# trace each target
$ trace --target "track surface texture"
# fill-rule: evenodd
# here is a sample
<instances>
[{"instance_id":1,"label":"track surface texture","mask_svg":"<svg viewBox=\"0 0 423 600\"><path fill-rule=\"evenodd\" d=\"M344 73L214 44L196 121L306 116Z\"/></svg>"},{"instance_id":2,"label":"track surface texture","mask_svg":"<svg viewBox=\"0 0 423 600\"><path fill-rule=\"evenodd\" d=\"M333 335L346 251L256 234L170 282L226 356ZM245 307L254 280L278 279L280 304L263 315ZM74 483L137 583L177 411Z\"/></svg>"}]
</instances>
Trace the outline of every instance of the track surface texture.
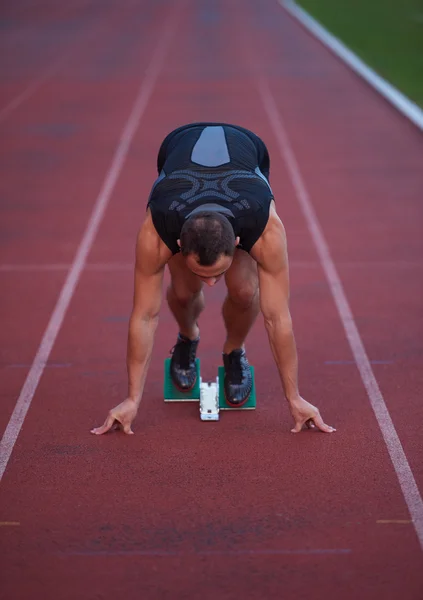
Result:
<instances>
[{"instance_id":1,"label":"track surface texture","mask_svg":"<svg viewBox=\"0 0 423 600\"><path fill-rule=\"evenodd\" d=\"M282 155L279 121L282 117L291 148L351 308L352 314L418 488L423 489L422 437L423 337L422 135L287 15L276 0L79 0L67 3L22 0L2 5L0 235L1 431L5 432L28 375L33 383L33 362L44 338L36 385L25 396L29 410L17 436L0 485L1 598L6 600L195 599L420 600L423 596L422 549L399 480L351 350L293 181L292 169ZM126 394L126 335L132 300L134 241L154 178L157 149L163 137L175 126L198 120L234 122L252 129L266 141L271 155L271 182L280 214L287 229L291 271L291 306L299 354L301 392L338 431L330 436L310 431L295 435L261 319L257 321L246 346L257 374L257 411L222 413L219 423L201 423L195 404L165 405L162 396L163 362L174 342L177 330L164 301L145 393L132 437L118 433L97 437L89 433ZM215 378L225 335L219 311L225 293L223 282L206 291L207 308L200 321L203 378ZM61 317L53 327L57 338L43 337L64 285L72 275ZM98 202L102 207L89 236L86 231ZM83 241L86 255L76 261Z\"/></svg>"}]
</instances>

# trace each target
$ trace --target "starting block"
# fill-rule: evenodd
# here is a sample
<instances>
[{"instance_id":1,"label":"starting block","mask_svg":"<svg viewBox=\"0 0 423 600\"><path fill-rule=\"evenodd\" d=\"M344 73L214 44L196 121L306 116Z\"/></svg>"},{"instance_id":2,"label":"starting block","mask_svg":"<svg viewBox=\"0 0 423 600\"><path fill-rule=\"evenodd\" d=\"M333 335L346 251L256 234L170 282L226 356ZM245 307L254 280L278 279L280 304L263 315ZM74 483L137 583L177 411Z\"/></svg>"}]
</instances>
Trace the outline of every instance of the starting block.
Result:
<instances>
[{"instance_id":1,"label":"starting block","mask_svg":"<svg viewBox=\"0 0 423 600\"><path fill-rule=\"evenodd\" d=\"M252 390L248 399L241 407L233 407L226 402L224 390L224 366L218 367L218 374L216 381L208 382L204 382L201 377L200 370L200 359L196 358L196 364L197 376L196 383L193 389L187 392L183 392L177 389L173 383L170 374L170 358L166 358L164 364L164 402L199 402L200 417L202 421L219 421L219 410L254 410L256 407L256 397L254 367L250 366L253 383Z\"/></svg>"}]
</instances>

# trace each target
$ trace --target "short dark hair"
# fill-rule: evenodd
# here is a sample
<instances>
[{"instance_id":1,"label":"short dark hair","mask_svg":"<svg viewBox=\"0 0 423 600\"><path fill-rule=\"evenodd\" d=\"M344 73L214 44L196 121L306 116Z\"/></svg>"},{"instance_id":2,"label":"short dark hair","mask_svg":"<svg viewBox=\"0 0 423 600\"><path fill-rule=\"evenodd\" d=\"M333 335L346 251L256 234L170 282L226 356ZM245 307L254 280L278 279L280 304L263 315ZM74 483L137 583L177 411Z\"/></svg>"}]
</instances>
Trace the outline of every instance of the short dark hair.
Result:
<instances>
[{"instance_id":1,"label":"short dark hair","mask_svg":"<svg viewBox=\"0 0 423 600\"><path fill-rule=\"evenodd\" d=\"M211 266L216 262L220 255L233 256L235 249L235 236L233 228L228 219L223 215L219 213L211 211L202 211L190 216L185 222L180 233L181 249L182 255L196 254L200 265L205 266Z\"/></svg>"}]
</instances>

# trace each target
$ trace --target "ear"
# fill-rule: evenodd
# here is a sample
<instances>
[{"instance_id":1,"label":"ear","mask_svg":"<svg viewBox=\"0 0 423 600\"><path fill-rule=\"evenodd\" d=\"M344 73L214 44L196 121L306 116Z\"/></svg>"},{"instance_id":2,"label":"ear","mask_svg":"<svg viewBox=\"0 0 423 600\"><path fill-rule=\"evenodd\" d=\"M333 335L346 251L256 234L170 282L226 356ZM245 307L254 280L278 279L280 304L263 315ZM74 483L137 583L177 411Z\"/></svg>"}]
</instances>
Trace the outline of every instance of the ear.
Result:
<instances>
[{"instance_id":1,"label":"ear","mask_svg":"<svg viewBox=\"0 0 423 600\"><path fill-rule=\"evenodd\" d=\"M241 237L237 236L235 242L235 246L238 246L240 242L240 238Z\"/></svg>"},{"instance_id":2,"label":"ear","mask_svg":"<svg viewBox=\"0 0 423 600\"><path fill-rule=\"evenodd\" d=\"M181 242L179 238L177 241L178 246L181 247Z\"/></svg>"}]
</instances>

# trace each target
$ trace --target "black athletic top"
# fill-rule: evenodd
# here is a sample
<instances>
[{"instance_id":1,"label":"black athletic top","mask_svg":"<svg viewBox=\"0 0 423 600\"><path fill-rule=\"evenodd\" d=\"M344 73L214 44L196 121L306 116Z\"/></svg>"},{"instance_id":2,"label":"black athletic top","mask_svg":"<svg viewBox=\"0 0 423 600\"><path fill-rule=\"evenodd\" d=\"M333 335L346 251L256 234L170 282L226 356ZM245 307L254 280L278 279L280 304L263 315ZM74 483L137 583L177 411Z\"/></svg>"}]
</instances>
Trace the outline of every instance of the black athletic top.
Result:
<instances>
[{"instance_id":1,"label":"black athletic top","mask_svg":"<svg viewBox=\"0 0 423 600\"><path fill-rule=\"evenodd\" d=\"M240 237L239 247L249 252L264 230L268 220L270 204L273 196L269 183L269 154L263 141L251 131L237 126L218 123L196 123L183 126L171 132L164 140L159 151L157 164L159 175L153 186L148 202L154 225L160 237L175 255L180 250L177 243L184 220L195 211L215 210L226 215L233 226L235 235Z\"/></svg>"}]
</instances>

